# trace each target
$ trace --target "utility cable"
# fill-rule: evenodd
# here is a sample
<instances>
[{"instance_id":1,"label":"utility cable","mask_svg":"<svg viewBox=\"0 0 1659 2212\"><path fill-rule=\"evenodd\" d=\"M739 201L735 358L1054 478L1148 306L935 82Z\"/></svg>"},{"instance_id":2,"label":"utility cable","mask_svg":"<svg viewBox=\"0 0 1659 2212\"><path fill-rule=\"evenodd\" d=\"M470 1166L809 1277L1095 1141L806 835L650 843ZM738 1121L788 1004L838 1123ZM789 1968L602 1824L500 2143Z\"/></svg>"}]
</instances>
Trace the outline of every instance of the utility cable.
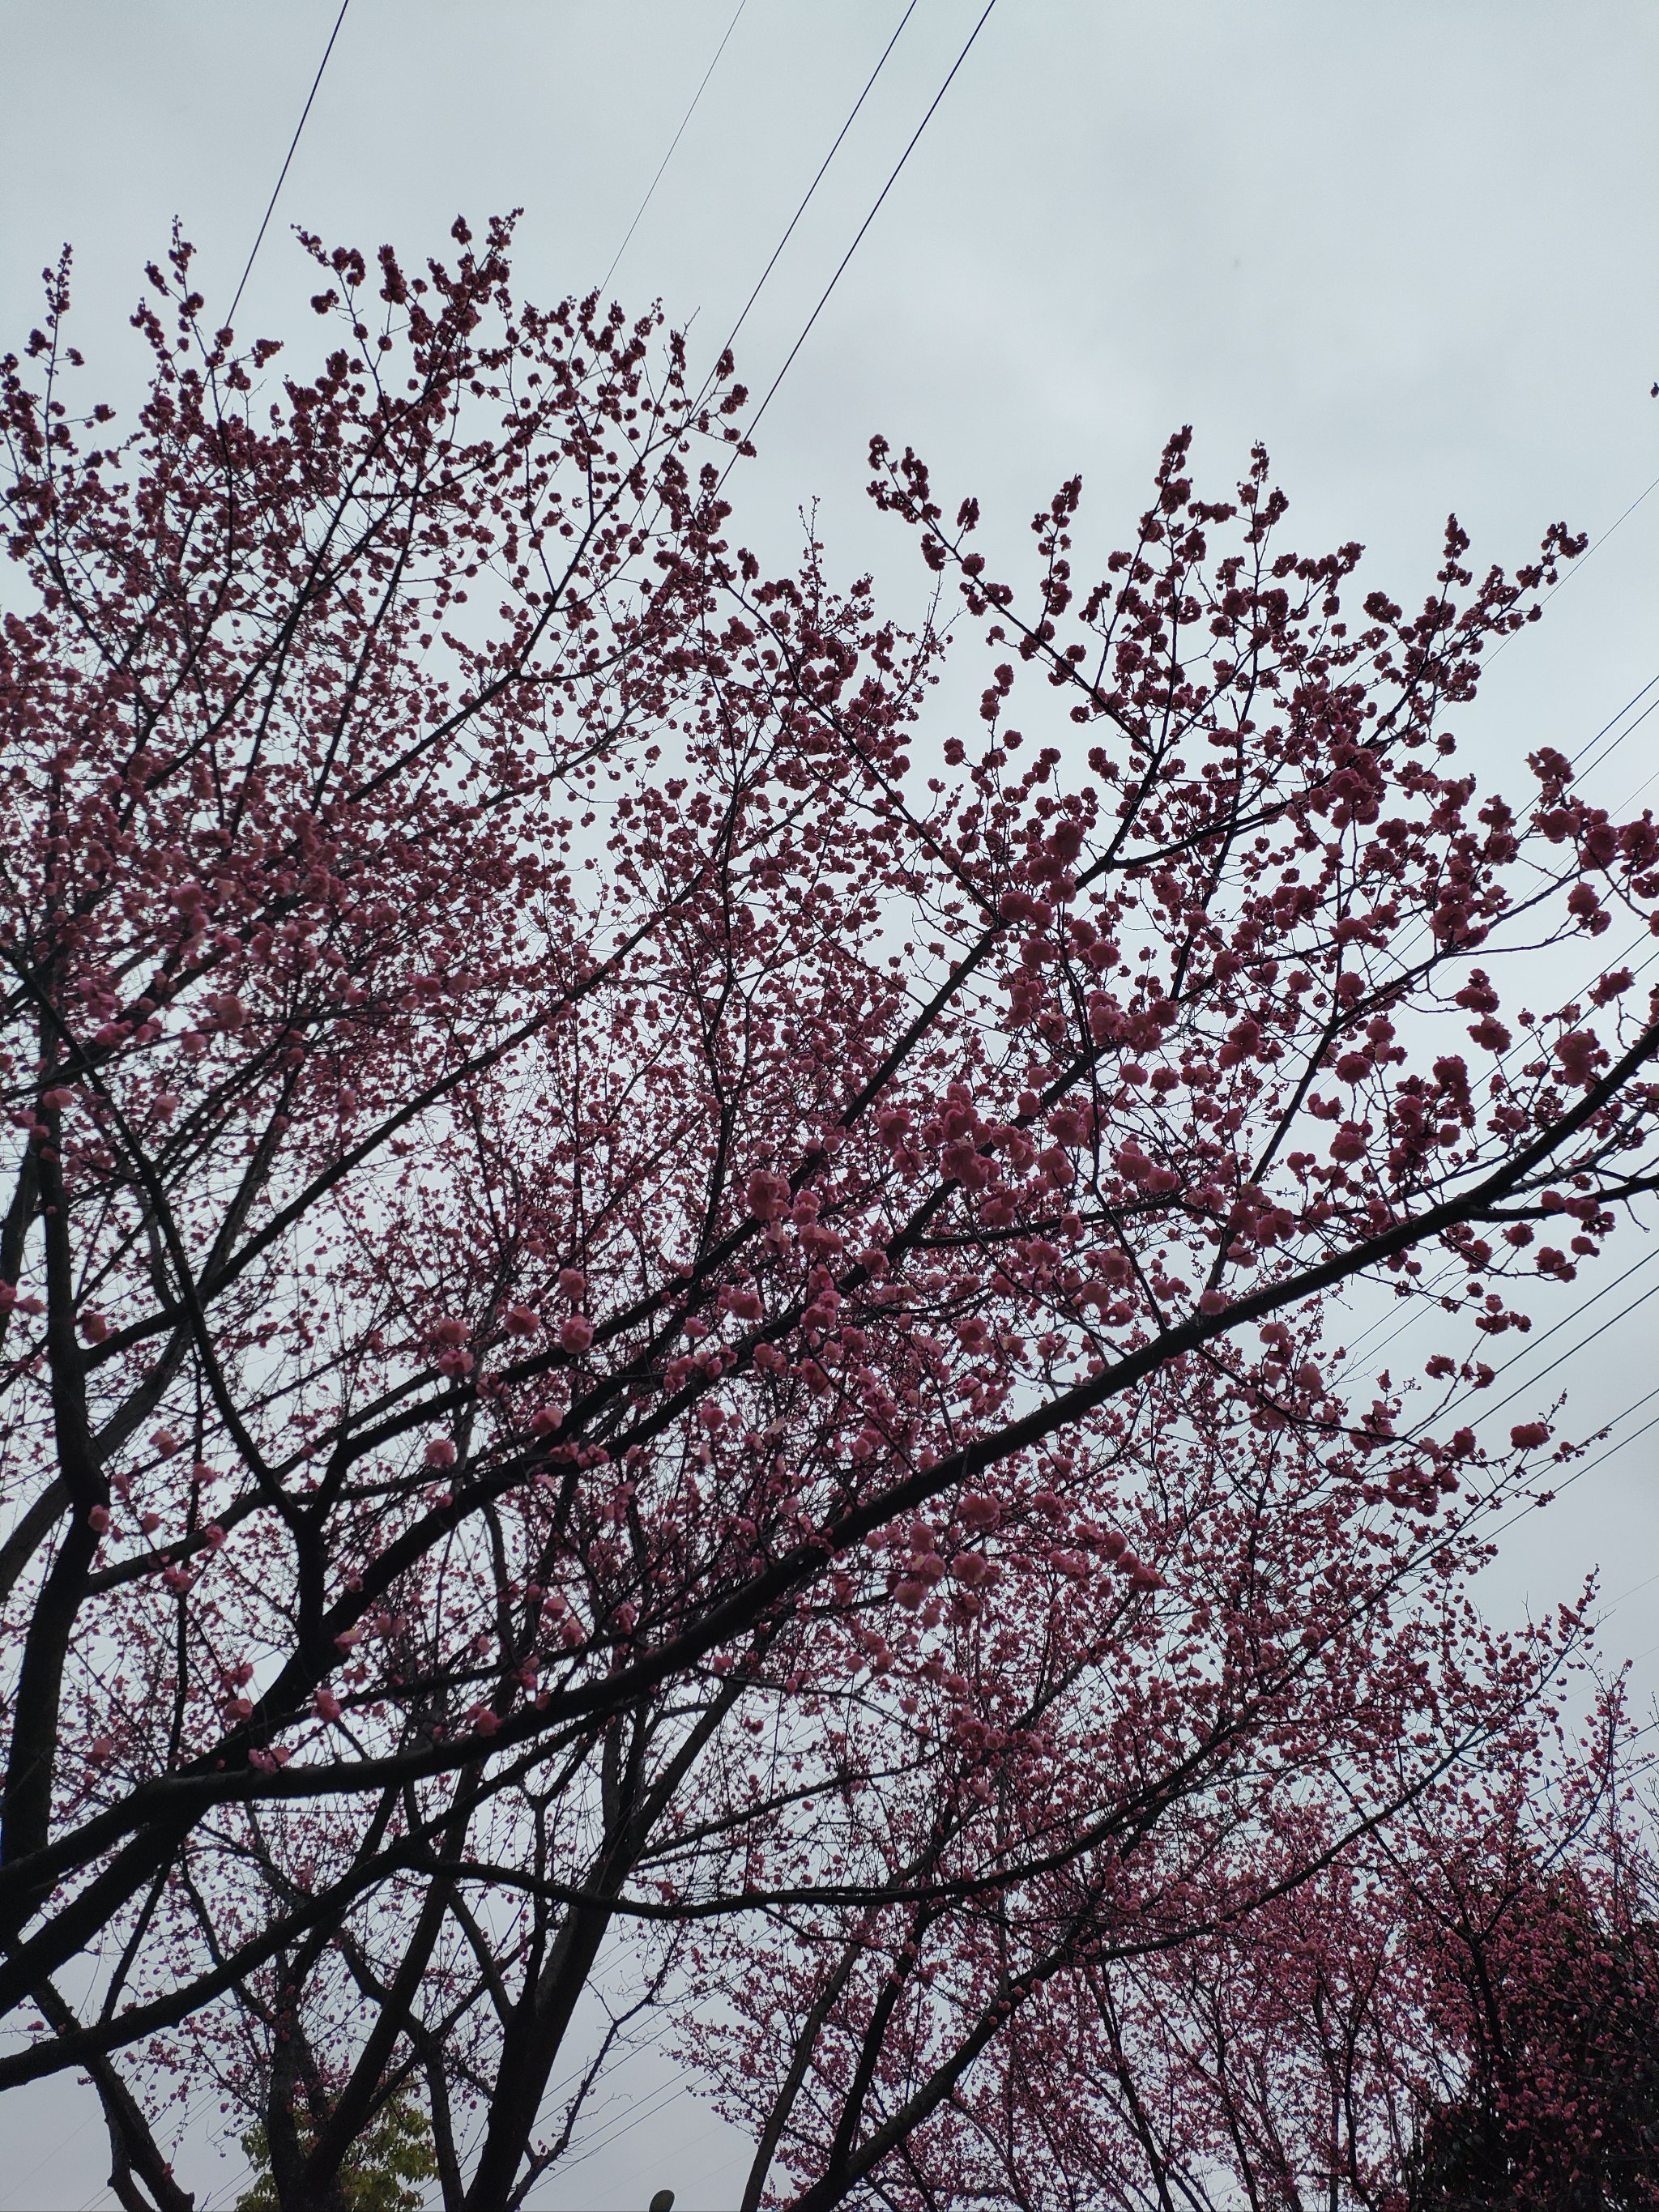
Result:
<instances>
[{"instance_id":1,"label":"utility cable","mask_svg":"<svg viewBox=\"0 0 1659 2212\"><path fill-rule=\"evenodd\" d=\"M1659 769L1656 769L1627 795L1613 811L1617 814L1620 814L1647 790L1656 780L1659 780Z\"/></svg>"},{"instance_id":2,"label":"utility cable","mask_svg":"<svg viewBox=\"0 0 1659 2212\"><path fill-rule=\"evenodd\" d=\"M1595 1458L1578 1467L1555 1486L1547 1500L1552 1503L1565 1491L1659 1425L1659 1413L1656 1413L1638 1431L1607 1445ZM1628 1405L1598 1432L1604 1435L1659 1396L1659 1385ZM1493 1540L1541 1507L1536 1501L1522 1507L1489 1533Z\"/></svg>"},{"instance_id":3,"label":"utility cable","mask_svg":"<svg viewBox=\"0 0 1659 2212\"><path fill-rule=\"evenodd\" d=\"M233 301L227 322L232 324L298 146L299 142L349 5L349 0L343 0L299 119Z\"/></svg>"},{"instance_id":4,"label":"utility cable","mask_svg":"<svg viewBox=\"0 0 1659 2212\"><path fill-rule=\"evenodd\" d=\"M1659 1293L1659 1285L1655 1285L1598 1326L1587 1335L1559 1354L1536 1374L1519 1383L1504 1398L1481 1408L1478 1418L1484 1420L1512 1404L1516 1398L1531 1390L1564 1362L1574 1357ZM1581 1308L1553 1328L1539 1343L1577 1319L1588 1308ZM1437 1419L1443 1420L1455 1409L1468 1404L1473 1393L1468 1393L1454 1401ZM1505 1364L1511 1367L1528 1357L1528 1352L1522 1352ZM1656 1255L1650 1255L1647 1259L1637 1263L1638 1267L1645 1267ZM1618 1285L1614 1284L1607 1285L1599 1297Z\"/></svg>"},{"instance_id":5,"label":"utility cable","mask_svg":"<svg viewBox=\"0 0 1659 2212\"><path fill-rule=\"evenodd\" d=\"M1625 510L1569 565L1536 603L1540 609L1579 572L1587 562L1650 496L1659 486L1659 477L1656 477L1630 503ZM1483 667L1487 667L1522 633L1512 630L1508 632L1486 658Z\"/></svg>"},{"instance_id":6,"label":"utility cable","mask_svg":"<svg viewBox=\"0 0 1659 2212\"><path fill-rule=\"evenodd\" d=\"M882 53L875 67L854 106L844 120L829 151L769 258L729 334L721 353L729 352L746 318L757 301L763 289L823 178L885 65L902 33L918 3L918 0L909 0L903 15ZM713 367L705 378L698 396L689 411L695 416L699 406L708 396L717 381ZM636 524L647 502L642 495L635 507L634 520ZM620 249L611 265L612 271L622 254ZM728 26L727 37L735 25L735 15L732 26ZM665 156L662 167L665 167L668 156ZM689 122L690 110L684 119ZM605 283L609 283L609 270ZM668 152L672 155L673 149L672 145ZM718 51L714 58L718 62L719 57ZM723 356L716 356L716 362ZM639 213L643 214L643 204ZM706 72L704 82L708 82ZM702 96L700 86L698 96ZM711 62L710 74L714 65ZM623 246L628 243L624 238Z\"/></svg>"},{"instance_id":7,"label":"utility cable","mask_svg":"<svg viewBox=\"0 0 1659 2212\"><path fill-rule=\"evenodd\" d=\"M1592 1296L1498 1366L1496 1372L1500 1375L1528 1358L1562 1329L1581 1318L1595 1304L1618 1289L1659 1258L1659 1250L1653 1251L1632 1263L1624 1272L1594 1292ZM1409 1299L1412 1309L1392 1333L1367 1353L1367 1364L1376 1359L1401 1335L1427 1314L1427 1302L1437 1285L1469 1272L1463 1266L1455 1265L1439 1273ZM1370 1329L1356 1338L1347 1348L1351 1359L1370 1333ZM1443 1419L1462 1400L1454 1401L1436 1419Z\"/></svg>"},{"instance_id":8,"label":"utility cable","mask_svg":"<svg viewBox=\"0 0 1659 2212\"><path fill-rule=\"evenodd\" d=\"M879 76L920 0L910 0L864 87L775 248L729 333L723 351L730 351L745 320Z\"/></svg>"},{"instance_id":9,"label":"utility cable","mask_svg":"<svg viewBox=\"0 0 1659 2212\"><path fill-rule=\"evenodd\" d=\"M749 443L781 384L902 170L997 4L997 0L989 0L843 257L756 411L745 427L744 443ZM734 454L720 480L722 484L738 457Z\"/></svg>"},{"instance_id":10,"label":"utility cable","mask_svg":"<svg viewBox=\"0 0 1659 2212\"><path fill-rule=\"evenodd\" d=\"M1572 790L1595 768L1606 761L1624 740L1647 719L1648 715L1659 709L1659 700L1655 700L1600 752L1593 755L1582 767L1576 769L1565 788ZM1593 748L1629 714L1632 709L1659 684L1659 672L1651 679L1603 725L1589 742ZM1396 968L1401 969L1406 967L1413 951L1430 934L1429 925L1420 921L1416 927L1398 947L1391 949L1390 956ZM1642 786L1630 797L1638 796ZM1604 538L1612 532L1603 532Z\"/></svg>"},{"instance_id":11,"label":"utility cable","mask_svg":"<svg viewBox=\"0 0 1659 2212\"><path fill-rule=\"evenodd\" d=\"M1565 1491L1659 1425L1659 1413L1655 1413L1639 1430L1607 1445L1595 1458L1578 1467L1555 1485L1545 1498L1534 1498L1480 1536L1482 1544L1491 1544L1531 1514L1554 1502ZM1425 1574L1433 1560L1452 1546L1476 1532L1480 1516L1496 1509L1502 1493L1501 1486L1483 1500L1476 1500L1472 1511L1425 1545L1395 1585L1401 1588ZM1603 1437L1659 1397L1659 1384L1623 1408L1596 1433ZM1348 1609L1346 1619L1349 1625L1358 1620L1370 1600Z\"/></svg>"},{"instance_id":12,"label":"utility cable","mask_svg":"<svg viewBox=\"0 0 1659 2212\"><path fill-rule=\"evenodd\" d=\"M1611 1614L1630 1598L1641 1593L1659 1581L1659 1571L1620 1592L1610 1602L1607 1609L1607 1614Z\"/></svg>"},{"instance_id":13,"label":"utility cable","mask_svg":"<svg viewBox=\"0 0 1659 2212\"><path fill-rule=\"evenodd\" d=\"M747 4L747 0L738 0L738 4L633 218L597 289L605 292L632 238L650 204L659 183L699 104L704 92Z\"/></svg>"},{"instance_id":14,"label":"utility cable","mask_svg":"<svg viewBox=\"0 0 1659 2212\"><path fill-rule=\"evenodd\" d=\"M1654 701L1601 752L1595 753L1575 769L1573 781L1575 785L1600 766L1659 705L1659 701ZM1590 743L1595 745L1659 684L1659 674L1656 674L1596 734Z\"/></svg>"},{"instance_id":15,"label":"utility cable","mask_svg":"<svg viewBox=\"0 0 1659 2212\"><path fill-rule=\"evenodd\" d=\"M1376 1358L1422 1317L1425 1309L1422 1300L1423 1295L1431 1291L1439 1284L1450 1279L1464 1271L1455 1264L1443 1270L1427 1284L1422 1286L1422 1292L1411 1301L1411 1310L1380 1342L1373 1346L1367 1357L1373 1358ZM1571 782L1575 785L1607 758L1628 735L1659 708L1659 700L1654 700L1601 752L1587 761L1583 768L1576 771ZM1659 684L1659 674L1656 674L1601 726L1589 742L1593 747L1611 730L1614 729L1626 715ZM1497 1063L1497 1073L1503 1073L1526 1054L1536 1049L1533 1040L1522 1039L1512 1047ZM1356 1352L1384 1325L1388 1317L1384 1315L1369 1325L1351 1342L1350 1352ZM1404 957L1426 933L1426 925L1420 925L1395 957L1402 965ZM1632 943L1625 947L1617 957L1620 963L1632 955L1649 934L1644 929ZM1659 957L1659 952L1653 952L1634 972L1638 976ZM1645 784L1638 787L1621 805L1620 812L1647 787ZM1644 491L1626 511L1626 515L1648 495ZM1619 526L1616 522L1602 533L1603 540ZM1651 775L1646 781L1650 782L1656 779ZM1515 1364L1513 1360L1505 1364ZM1620 1282L1626 1279L1620 1276ZM1655 488L1650 484L1649 491ZM1604 1293L1597 1292L1597 1297ZM1565 1324L1557 1323L1557 1328ZM1516 1357L1524 1357L1524 1353Z\"/></svg>"}]
</instances>

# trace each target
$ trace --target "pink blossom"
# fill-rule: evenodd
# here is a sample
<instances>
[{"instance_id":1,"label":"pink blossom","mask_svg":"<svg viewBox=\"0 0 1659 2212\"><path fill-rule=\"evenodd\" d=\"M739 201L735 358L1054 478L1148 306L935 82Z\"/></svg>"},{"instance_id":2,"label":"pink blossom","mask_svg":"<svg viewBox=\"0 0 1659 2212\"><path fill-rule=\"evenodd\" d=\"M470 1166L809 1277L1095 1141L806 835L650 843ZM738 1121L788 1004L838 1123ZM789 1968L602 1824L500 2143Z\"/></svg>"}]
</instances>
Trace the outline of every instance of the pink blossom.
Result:
<instances>
[{"instance_id":1,"label":"pink blossom","mask_svg":"<svg viewBox=\"0 0 1659 2212\"><path fill-rule=\"evenodd\" d=\"M789 1208L790 1200L789 1185L784 1178L764 1170L757 1170L749 1177L745 1194L745 1203L750 1217L763 1223L779 1220Z\"/></svg>"},{"instance_id":2,"label":"pink blossom","mask_svg":"<svg viewBox=\"0 0 1659 2212\"><path fill-rule=\"evenodd\" d=\"M1270 2193L1403 2202L1385 2162L1482 2075L1452 1954L1468 1923L1525 1922L1528 1867L1548 1865L1577 1948L1500 1931L1510 1985L1576 1998L1635 1933L1550 1845L1551 1804L1611 1809L1616 1716L1588 1754L1531 1723L1582 1630L1548 1612L1510 1642L1473 1620L1479 1526L1422 1529L1477 1444L1424 1433L1391 1382L1335 1354L1348 1285L1376 1274L1455 1346L1522 1325L1509 1298L1601 1249L1659 1119L1633 966L1594 985L1553 952L1659 907L1659 824L1608 817L1547 747L1519 813L1446 759L1484 658L1550 589L1562 537L1517 580L1449 544L1424 617L1348 584L1358 549L1293 552L1262 454L1218 501L1198 495L1182 433L1115 553L1066 483L1037 520L1036 562L1004 585L970 541L978 511L878 441L871 462L888 527L911 532L950 612L907 629L872 583L830 589L830 552L763 576L712 454L746 419L726 372L694 396L653 317L511 302L504 225L411 278L306 238L331 326L317 360L259 384L195 305L182 241L140 318L157 367L136 441L65 398L56 335L0 373L13 558L27 614L4 630L9 901L11 1142L49 1206L25 1264L72 1267L84 1313L85 1358L110 1490L84 1491L53 1418L63 1344L13 1331L21 1512L72 1478L65 1571L137 1516L138 1554L83 1578L38 1790L83 1942L59 1986L94 2034L107 1962L135 1936L130 1992L167 1997L167 2051L257 2095L275 1968L325 2103L416 1977L447 2023L422 2056L522 2170L537 2100L512 2095L491 1996L526 1970L522 1936L600 1826L603 1883L665 1919L697 1986L687 2053L758 2141L776 2120L807 2188L900 2113L860 2189L922 2201L975 2185L1126 2200L1248 2158ZM106 1893L155 1796L194 1890ZM684 1922L712 1884L799 1890L785 1917ZM253 1671L313 1732L279 1794ZM1528 1042L1510 1065L1505 961L1584 1003L1510 1021ZM514 1737L513 1795L447 1821L499 1732ZM63 1595L47 1547L12 1593L21 1639ZM410 1950L453 1903L453 1851L477 1906L463 1943ZM238 1572L216 1569L206 1452L238 1514ZM1520 2097L1541 2106L1559 2056L1528 2027ZM985 684L972 761L947 706ZM228 1988L215 1948L271 1942ZM1547 1223L1486 1224L1495 1188ZM1510 1431L1509 1454L1553 1449L1542 1420ZM246 1800L294 1796L263 1833Z\"/></svg>"}]
</instances>

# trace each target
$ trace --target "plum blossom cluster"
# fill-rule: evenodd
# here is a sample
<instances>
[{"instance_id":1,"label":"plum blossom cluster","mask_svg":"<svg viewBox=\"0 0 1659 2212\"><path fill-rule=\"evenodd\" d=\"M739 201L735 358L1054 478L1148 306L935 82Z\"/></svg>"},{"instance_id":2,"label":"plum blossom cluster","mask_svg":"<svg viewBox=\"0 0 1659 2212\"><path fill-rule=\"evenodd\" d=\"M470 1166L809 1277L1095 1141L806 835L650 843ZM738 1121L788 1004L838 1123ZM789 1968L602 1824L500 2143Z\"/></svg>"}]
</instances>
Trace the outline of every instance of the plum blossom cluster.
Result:
<instances>
[{"instance_id":1,"label":"plum blossom cluster","mask_svg":"<svg viewBox=\"0 0 1659 2212\"><path fill-rule=\"evenodd\" d=\"M1507 1643L1472 1606L1485 1518L1571 1449L1546 1418L1480 1425L1492 1340L1526 1328L1528 1284L1573 1279L1655 1188L1659 1018L1642 968L1659 900L1659 830L1588 805L1560 755L1540 751L1509 798L1476 789L1449 726L1580 543L1559 527L1518 573L1474 574L1456 526L1418 613L1357 584L1359 548L1297 556L1261 454L1227 498L1200 498L1177 435L1129 544L1080 566L1078 483L1036 517L1034 576L1003 583L979 551L972 499L947 523L921 461L877 442L873 489L960 611L907 631L808 545L794 574L763 574L720 491L745 396L726 359L697 386L679 337L592 297L541 310L513 293L504 223L419 270L308 241L325 340L309 368L212 325L180 244L139 312L152 384L131 430L81 399L62 271L40 331L0 368L10 603L0 635L7 1206L0 1234L3 2088L79 2068L101 2094L126 2202L185 2212L155 2126L169 2069L206 2069L264 2138L284 2206L331 2205L356 2145L412 2095L429 2118L447 2212L517 2203L568 2148L585 2100L638 2023L727 1975L761 1916L786 1932L750 1991L781 2070L757 2121L756 2204L785 2169L803 2203L895 2190L964 2098L1106 1960L1158 1954L1186 1974L1502 1746L1579 1651L1577 1613ZM1439 1350L1421 1374L1372 1373L1344 1350L1341 1298L1361 1283L1437 1304ZM556 2111L583 1996L625 1940L644 1993ZM934 730L945 652L985 659L976 728ZM1582 981L1539 1008L1540 946Z\"/></svg>"}]
</instances>

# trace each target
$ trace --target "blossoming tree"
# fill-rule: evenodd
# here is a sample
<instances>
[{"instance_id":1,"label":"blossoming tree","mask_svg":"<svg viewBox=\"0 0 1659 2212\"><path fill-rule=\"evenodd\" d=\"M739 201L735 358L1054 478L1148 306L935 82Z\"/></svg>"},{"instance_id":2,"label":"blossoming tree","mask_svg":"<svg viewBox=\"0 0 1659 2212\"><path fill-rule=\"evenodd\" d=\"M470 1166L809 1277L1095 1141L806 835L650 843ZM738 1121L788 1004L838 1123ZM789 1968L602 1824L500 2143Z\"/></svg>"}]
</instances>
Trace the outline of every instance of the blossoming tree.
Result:
<instances>
[{"instance_id":1,"label":"blossoming tree","mask_svg":"<svg viewBox=\"0 0 1659 2212\"><path fill-rule=\"evenodd\" d=\"M0 654L9 1196L0 1241L6 1391L0 2089L78 2068L102 2095L124 2203L181 2203L144 2102L148 2067L211 2068L253 2110L284 2206L330 2204L364 2134L423 2099L447 2203L507 2206L548 2170L630 2010L714 1984L725 1932L786 1915L813 1963L770 1953L799 2065L759 2126L757 2193L787 2136L814 2207L874 2185L1058 1974L1115 1942L1210 1943L1510 1735L1577 1631L1498 1644L1467 1603L1483 1512L1558 1449L1542 1420L1480 1441L1471 1415L1526 1278L1570 1279L1654 1183L1656 1012L1625 946L1650 933L1659 830L1590 807L1549 750L1507 802L1455 767L1449 721L1576 544L1554 529L1533 567L1474 578L1456 525L1421 611L1353 593L1358 550L1295 556L1261 454L1230 499L1198 497L1177 436L1131 544L1074 579L1077 483L1036 518L1031 586L999 581L914 456L874 448L876 499L916 537L942 596L912 634L805 561L773 579L730 539L723 471L743 449L730 362L694 390L678 340L591 299L544 313L513 297L501 224L419 273L310 241L333 339L310 379L210 325L180 245L138 314L154 375L134 432L78 401L65 279L2 389L10 588ZM1420 1377L1363 1375L1340 1343L1346 1289L1373 1282L1443 1308L1442 1350ZM561 2121L548 2089L617 1931L635 1931L640 1971ZM897 2018L931 1940L974 2019L942 2071ZM951 631L987 665L977 732L934 731L927 702ZM1535 1012L1540 946L1578 964L1583 988Z\"/></svg>"}]
</instances>

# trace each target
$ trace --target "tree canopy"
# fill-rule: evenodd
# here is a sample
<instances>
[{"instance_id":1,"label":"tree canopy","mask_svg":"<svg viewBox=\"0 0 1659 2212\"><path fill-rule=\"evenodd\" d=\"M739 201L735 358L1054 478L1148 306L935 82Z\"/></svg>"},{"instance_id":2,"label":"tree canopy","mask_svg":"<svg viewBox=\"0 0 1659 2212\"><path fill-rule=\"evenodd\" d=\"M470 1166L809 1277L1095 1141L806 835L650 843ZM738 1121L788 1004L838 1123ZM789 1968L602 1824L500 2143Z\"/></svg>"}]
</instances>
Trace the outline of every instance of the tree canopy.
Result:
<instances>
[{"instance_id":1,"label":"tree canopy","mask_svg":"<svg viewBox=\"0 0 1659 2212\"><path fill-rule=\"evenodd\" d=\"M137 314L153 375L133 429L80 398L64 265L41 328L0 374L9 575L0 660L9 1201L0 1237L5 1397L0 2089L78 2068L102 2095L123 2203L179 2211L145 2083L206 2069L257 2124L283 2208L359 2204L387 2134L419 2107L450 2212L516 2205L563 2154L610 2057L664 2012L755 2130L750 2202L933 2203L975 2137L1008 2147L975 2185L1027 2204L1045 2148L1019 2094L1083 2020L1103 2081L1129 1975L1224 1991L1282 1917L1362 1872L1379 1836L1501 1790L1546 1754L1579 1613L1504 1636L1472 1600L1492 1519L1571 1451L1541 1416L1484 1431L1480 1399L1536 1279L1571 1280L1654 1187L1659 1014L1636 955L1656 927L1659 827L1591 806L1548 748L1487 793L1455 757L1485 656L1527 623L1582 540L1552 527L1535 562L1478 574L1458 525L1415 612L1359 581L1360 547L1297 555L1262 453L1224 496L1201 495L1180 431L1122 547L1085 555L1079 481L1035 516L1030 576L1005 583L915 453L873 444L872 494L938 580L932 615L907 629L809 544L795 574L768 576L732 535L744 393L727 358L697 387L679 337L592 297L540 311L511 293L506 224L441 261L309 247L326 339L310 368L214 325L179 243ZM1441 1348L1413 1375L1349 1354L1350 1289L1436 1302ZM984 663L975 726L940 726L945 656Z\"/></svg>"}]
</instances>

